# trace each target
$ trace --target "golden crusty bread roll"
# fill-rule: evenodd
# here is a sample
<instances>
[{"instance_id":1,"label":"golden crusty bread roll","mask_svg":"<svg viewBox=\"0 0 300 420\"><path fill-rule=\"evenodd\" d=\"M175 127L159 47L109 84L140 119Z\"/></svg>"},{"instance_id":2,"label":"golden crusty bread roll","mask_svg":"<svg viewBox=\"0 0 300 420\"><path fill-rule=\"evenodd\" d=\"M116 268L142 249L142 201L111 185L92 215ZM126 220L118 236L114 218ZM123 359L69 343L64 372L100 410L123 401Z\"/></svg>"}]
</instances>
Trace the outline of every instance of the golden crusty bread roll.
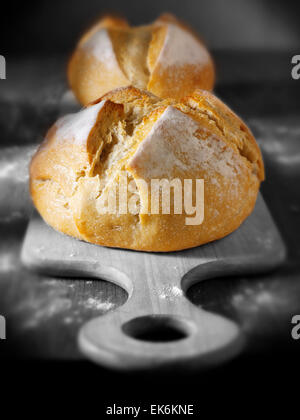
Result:
<instances>
[{"instance_id":1,"label":"golden crusty bread roll","mask_svg":"<svg viewBox=\"0 0 300 420\"><path fill-rule=\"evenodd\" d=\"M259 147L247 126L221 101L207 91L198 90L180 102L170 99L160 99L148 92L132 87L115 89L77 113L68 115L58 120L48 132L46 138L33 158L30 169L30 188L33 201L44 220L56 229L77 238L100 245L148 251L172 251L196 246L221 238L235 230L253 210L260 184L264 177L264 167ZM177 214L171 198L170 214L154 214L149 210L153 192L150 188L152 179L181 180L182 190L178 191L183 194L184 180L189 179L193 181L192 198L196 198L196 179L204 179L204 219L202 223L192 225L186 222L187 214L184 208L181 214ZM130 200L134 203L136 211L121 212L119 206L116 212L106 214L102 211L113 188L124 174L128 177L127 206ZM140 187L142 179L149 186L149 195Z\"/></svg>"},{"instance_id":2,"label":"golden crusty bread roll","mask_svg":"<svg viewBox=\"0 0 300 420\"><path fill-rule=\"evenodd\" d=\"M212 90L214 82L214 66L211 58L204 44L192 30L171 15L167 14L158 18L154 23L144 26L130 27L126 20L110 16L103 18L87 32L81 38L69 62L68 69L68 77L69 83L79 102L85 105L97 99L109 91L119 87L131 85L147 90L162 98L174 98L178 100L191 93L197 88Z\"/></svg>"}]
</instances>

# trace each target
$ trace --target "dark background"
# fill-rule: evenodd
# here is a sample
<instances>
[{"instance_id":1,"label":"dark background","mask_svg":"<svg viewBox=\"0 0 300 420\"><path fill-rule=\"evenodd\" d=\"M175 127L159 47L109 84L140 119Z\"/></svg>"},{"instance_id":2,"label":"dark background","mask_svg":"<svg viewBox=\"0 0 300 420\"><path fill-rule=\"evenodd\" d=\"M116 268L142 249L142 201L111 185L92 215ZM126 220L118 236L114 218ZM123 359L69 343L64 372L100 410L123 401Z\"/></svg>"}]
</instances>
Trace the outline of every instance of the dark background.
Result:
<instances>
[{"instance_id":1,"label":"dark background","mask_svg":"<svg viewBox=\"0 0 300 420\"><path fill-rule=\"evenodd\" d=\"M13 52L25 54L29 52L49 53L66 52L71 50L82 31L100 15L106 12L112 11L126 16L131 23L136 25L148 23L155 19L160 13L167 11L171 12L190 23L204 38L212 49L254 49L291 50L299 48L300 27L299 23L300 5L298 1L262 0L156 0L149 1L145 0L55 0L49 1L33 0L18 2L4 2L1 6L1 53L5 54Z\"/></svg>"},{"instance_id":2,"label":"dark background","mask_svg":"<svg viewBox=\"0 0 300 420\"><path fill-rule=\"evenodd\" d=\"M200 410L211 415L218 410L221 418L228 414L241 419L249 412L262 417L261 403L268 417L275 412L285 418L290 418L288 411L297 407L300 358L299 343L290 339L291 316L300 312L300 251L299 242L300 220L300 125L299 114L300 82L291 79L291 56L300 53L300 2L272 0L158 0L148 1L140 0L80 0L6 2L1 4L0 27L0 53L7 58L7 80L0 82L0 168L18 159L20 164L15 178L0 177L0 313L7 315L10 339L0 344L5 354L0 361L1 397L5 394L14 397L10 412L17 408L43 418L46 412L55 418L62 415L60 404L65 405L68 417L73 410L84 418L92 415L102 419L104 403L111 402L133 404L143 400L182 403L186 401L198 402ZM46 281L24 270L19 263L19 253L30 212L24 154L30 154L59 113L59 98L67 88L65 69L67 59L81 33L100 15L110 11L122 14L133 24L148 23L164 12L172 12L189 23L202 35L211 50L217 66L217 83L215 92L246 120L256 136L264 156L267 178L262 187L262 192L287 246L288 258L283 267L274 273L253 278L229 279L226 284L211 281L190 291L190 300L211 310L224 313L238 321L246 330L249 342L247 351L232 362L208 372L125 375L111 372L78 359L80 355L76 351L76 329L63 326L58 318L36 330L22 331L22 314L15 315L14 308L35 293L43 293ZM251 313L252 301L261 287L270 292L278 304L260 307L256 314ZM245 306L238 312L231 306L231 294L245 289L252 293L245 295ZM117 304L125 299L120 290L115 292ZM0 404L9 403L9 398L2 398ZM12 216L12 208L18 211ZM79 280L77 288L83 287Z\"/></svg>"}]
</instances>

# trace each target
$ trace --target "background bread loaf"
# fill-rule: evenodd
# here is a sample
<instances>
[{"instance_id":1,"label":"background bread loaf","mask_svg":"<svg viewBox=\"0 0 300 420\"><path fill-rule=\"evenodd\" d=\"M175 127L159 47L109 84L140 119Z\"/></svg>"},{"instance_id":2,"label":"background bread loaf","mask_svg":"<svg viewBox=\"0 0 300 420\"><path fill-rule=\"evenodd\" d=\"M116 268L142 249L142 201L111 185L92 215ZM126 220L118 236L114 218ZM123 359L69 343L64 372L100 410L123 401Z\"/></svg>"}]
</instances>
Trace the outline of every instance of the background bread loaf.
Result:
<instances>
[{"instance_id":1,"label":"background bread loaf","mask_svg":"<svg viewBox=\"0 0 300 420\"><path fill-rule=\"evenodd\" d=\"M195 88L212 89L214 82L214 68L212 60L206 48L203 43L194 32L171 15L163 15L152 24L136 27L130 27L126 20L109 16L102 19L81 38L71 58L68 68L68 77L70 85L78 100L85 105L101 96L114 88L131 85L147 90L162 98L172 97L178 99L193 92Z\"/></svg>"}]
</instances>

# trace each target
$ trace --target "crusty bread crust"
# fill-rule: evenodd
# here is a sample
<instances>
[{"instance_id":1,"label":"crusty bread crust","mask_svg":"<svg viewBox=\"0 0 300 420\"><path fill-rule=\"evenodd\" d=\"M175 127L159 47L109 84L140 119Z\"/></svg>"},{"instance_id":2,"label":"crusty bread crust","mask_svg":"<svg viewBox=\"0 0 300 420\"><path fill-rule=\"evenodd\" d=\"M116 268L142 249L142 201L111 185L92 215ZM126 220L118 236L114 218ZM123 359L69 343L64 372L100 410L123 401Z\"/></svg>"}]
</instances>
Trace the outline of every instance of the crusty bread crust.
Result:
<instances>
[{"instance_id":1,"label":"crusty bread crust","mask_svg":"<svg viewBox=\"0 0 300 420\"><path fill-rule=\"evenodd\" d=\"M67 74L70 86L78 100L84 105L89 103L115 88L131 85L150 91L159 97L166 98L172 97L178 100L198 88L209 90L213 88L215 76L214 64L204 44L190 28L171 15L162 15L156 21L149 25L137 27L130 27L126 20L107 16L103 18L82 36L69 62Z\"/></svg>"},{"instance_id":2,"label":"crusty bread crust","mask_svg":"<svg viewBox=\"0 0 300 420\"><path fill-rule=\"evenodd\" d=\"M237 228L253 210L260 184L264 177L264 169L261 153L250 130L229 108L211 93L199 89L180 102L170 99L161 99L148 92L132 87L118 89L108 93L78 113L67 116L57 121L47 134L46 138L33 158L30 167L30 185L31 195L36 207L45 221L59 231L83 240L101 245L147 251L167 252L197 246L226 236ZM171 214L154 214L141 212L146 201L144 191L138 187L140 178L150 184L151 179L204 179L204 222L198 225L186 225L186 213L176 214L171 205ZM106 200L111 189L124 171L136 186L136 190L129 193L136 198L139 211L135 214L103 214L98 210Z\"/></svg>"}]
</instances>

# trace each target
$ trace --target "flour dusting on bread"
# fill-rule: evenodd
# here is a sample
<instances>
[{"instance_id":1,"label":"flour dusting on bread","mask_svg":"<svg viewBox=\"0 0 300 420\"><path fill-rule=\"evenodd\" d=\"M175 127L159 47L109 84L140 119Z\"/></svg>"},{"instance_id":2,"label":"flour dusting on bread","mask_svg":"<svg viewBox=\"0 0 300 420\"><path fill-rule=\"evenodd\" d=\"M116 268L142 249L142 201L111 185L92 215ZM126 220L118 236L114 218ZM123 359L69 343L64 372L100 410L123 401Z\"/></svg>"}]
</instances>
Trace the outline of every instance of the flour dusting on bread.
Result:
<instances>
[{"instance_id":1,"label":"flour dusting on bread","mask_svg":"<svg viewBox=\"0 0 300 420\"><path fill-rule=\"evenodd\" d=\"M206 132L205 139L201 139L197 132L200 128L200 124L190 117L172 106L168 106L161 116L155 123L147 136L140 144L135 154L129 163L130 167L139 168L139 175L143 174L147 178L166 177L173 173L175 169L184 172L200 169L207 171L207 175L210 176L217 172L222 176L232 179L235 177L239 169L239 156L223 141L213 134L209 133L206 129L201 127L201 133Z\"/></svg>"},{"instance_id":2,"label":"flour dusting on bread","mask_svg":"<svg viewBox=\"0 0 300 420\"><path fill-rule=\"evenodd\" d=\"M99 112L104 105L106 101L102 101L98 103L90 106L76 113L67 115L59 119L56 123L57 131L56 136L62 140L73 140L75 144L79 145L86 141L92 128L95 125Z\"/></svg>"},{"instance_id":3,"label":"flour dusting on bread","mask_svg":"<svg viewBox=\"0 0 300 420\"><path fill-rule=\"evenodd\" d=\"M114 52L112 43L107 30L105 29L101 29L95 32L85 43L84 41L83 47L86 51L92 54L96 59L104 64L108 69L112 70L116 67L118 67L118 63Z\"/></svg>"},{"instance_id":4,"label":"flour dusting on bread","mask_svg":"<svg viewBox=\"0 0 300 420\"><path fill-rule=\"evenodd\" d=\"M168 27L164 45L159 55L157 63L164 67L190 65L206 65L209 60L209 55L207 51L193 35L187 31L174 24L169 24Z\"/></svg>"}]
</instances>

